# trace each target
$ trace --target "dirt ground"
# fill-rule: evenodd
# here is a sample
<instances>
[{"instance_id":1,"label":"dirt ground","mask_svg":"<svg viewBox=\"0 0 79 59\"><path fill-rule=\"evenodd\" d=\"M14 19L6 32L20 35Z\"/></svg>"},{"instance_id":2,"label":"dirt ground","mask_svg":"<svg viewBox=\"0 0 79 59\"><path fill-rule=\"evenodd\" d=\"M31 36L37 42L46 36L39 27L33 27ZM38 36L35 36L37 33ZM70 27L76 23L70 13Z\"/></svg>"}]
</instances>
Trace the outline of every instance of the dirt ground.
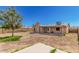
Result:
<instances>
[{"instance_id":1,"label":"dirt ground","mask_svg":"<svg viewBox=\"0 0 79 59\"><path fill-rule=\"evenodd\" d=\"M21 48L30 46L36 43L40 42L53 47L60 49L65 51L74 53L79 52L79 48L77 40L77 34L75 33L70 33L65 35L67 36L59 36L51 34L41 34L35 33L31 34L28 32L18 32L20 33L15 33L15 35L20 35L23 37L19 40L21 41L9 42L4 42L0 43L0 52L13 52ZM8 36L12 34L11 33L7 33L5 34L0 34L0 37L4 36Z\"/></svg>"}]
</instances>

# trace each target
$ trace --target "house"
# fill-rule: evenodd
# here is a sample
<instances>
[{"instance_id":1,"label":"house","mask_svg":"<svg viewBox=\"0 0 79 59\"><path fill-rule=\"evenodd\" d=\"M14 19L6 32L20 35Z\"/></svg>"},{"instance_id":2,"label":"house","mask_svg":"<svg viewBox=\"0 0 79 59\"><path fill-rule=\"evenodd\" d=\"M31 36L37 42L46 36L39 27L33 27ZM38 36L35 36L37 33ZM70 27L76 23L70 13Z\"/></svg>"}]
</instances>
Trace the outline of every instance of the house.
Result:
<instances>
[{"instance_id":1,"label":"house","mask_svg":"<svg viewBox=\"0 0 79 59\"><path fill-rule=\"evenodd\" d=\"M34 32L39 33L55 33L60 34L64 34L69 32L69 26L61 23L58 23L54 25L40 25L40 23L38 22L33 26Z\"/></svg>"}]
</instances>

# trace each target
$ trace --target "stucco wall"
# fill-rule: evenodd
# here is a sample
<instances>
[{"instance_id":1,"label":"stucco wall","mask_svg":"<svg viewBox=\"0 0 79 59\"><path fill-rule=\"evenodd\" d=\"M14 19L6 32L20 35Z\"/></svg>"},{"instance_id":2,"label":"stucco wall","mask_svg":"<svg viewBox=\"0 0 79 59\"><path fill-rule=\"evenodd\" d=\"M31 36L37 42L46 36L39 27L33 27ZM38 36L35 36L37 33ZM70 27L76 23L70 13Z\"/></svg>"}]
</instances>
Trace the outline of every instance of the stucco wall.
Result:
<instances>
[{"instance_id":1,"label":"stucco wall","mask_svg":"<svg viewBox=\"0 0 79 59\"><path fill-rule=\"evenodd\" d=\"M42 33L68 33L69 31L69 30L68 26L64 25L60 25L52 26L40 26L40 24L38 22L36 25L35 23L34 30L35 32ZM55 29L58 28L59 28L59 30Z\"/></svg>"}]
</instances>

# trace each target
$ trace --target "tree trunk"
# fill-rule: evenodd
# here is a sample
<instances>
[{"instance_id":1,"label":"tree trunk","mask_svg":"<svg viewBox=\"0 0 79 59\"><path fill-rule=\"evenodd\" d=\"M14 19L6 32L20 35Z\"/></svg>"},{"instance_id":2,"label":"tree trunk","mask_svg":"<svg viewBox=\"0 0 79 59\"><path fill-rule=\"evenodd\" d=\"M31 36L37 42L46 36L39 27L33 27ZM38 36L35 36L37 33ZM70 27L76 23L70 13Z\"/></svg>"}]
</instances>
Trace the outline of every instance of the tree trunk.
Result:
<instances>
[{"instance_id":1,"label":"tree trunk","mask_svg":"<svg viewBox=\"0 0 79 59\"><path fill-rule=\"evenodd\" d=\"M12 36L14 36L14 27L12 27Z\"/></svg>"},{"instance_id":2,"label":"tree trunk","mask_svg":"<svg viewBox=\"0 0 79 59\"><path fill-rule=\"evenodd\" d=\"M14 29L12 29L12 36L14 36Z\"/></svg>"},{"instance_id":3,"label":"tree trunk","mask_svg":"<svg viewBox=\"0 0 79 59\"><path fill-rule=\"evenodd\" d=\"M2 35L3 33L3 27L2 29Z\"/></svg>"}]
</instances>

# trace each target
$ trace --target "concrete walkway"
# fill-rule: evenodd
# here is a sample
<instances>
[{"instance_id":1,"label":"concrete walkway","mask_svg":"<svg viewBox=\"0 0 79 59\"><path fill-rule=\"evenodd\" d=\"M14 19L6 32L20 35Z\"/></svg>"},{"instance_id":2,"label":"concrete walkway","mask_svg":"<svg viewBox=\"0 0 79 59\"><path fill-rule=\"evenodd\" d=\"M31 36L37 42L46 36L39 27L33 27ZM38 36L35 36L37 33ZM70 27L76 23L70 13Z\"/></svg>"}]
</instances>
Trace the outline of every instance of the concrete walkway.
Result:
<instances>
[{"instance_id":1,"label":"concrete walkway","mask_svg":"<svg viewBox=\"0 0 79 59\"><path fill-rule=\"evenodd\" d=\"M51 50L55 48L49 46L42 43L35 43L37 44L32 45L34 46L28 47L17 52L15 53L50 53ZM57 49L56 53L65 53L67 52L62 51L58 49Z\"/></svg>"}]
</instances>

